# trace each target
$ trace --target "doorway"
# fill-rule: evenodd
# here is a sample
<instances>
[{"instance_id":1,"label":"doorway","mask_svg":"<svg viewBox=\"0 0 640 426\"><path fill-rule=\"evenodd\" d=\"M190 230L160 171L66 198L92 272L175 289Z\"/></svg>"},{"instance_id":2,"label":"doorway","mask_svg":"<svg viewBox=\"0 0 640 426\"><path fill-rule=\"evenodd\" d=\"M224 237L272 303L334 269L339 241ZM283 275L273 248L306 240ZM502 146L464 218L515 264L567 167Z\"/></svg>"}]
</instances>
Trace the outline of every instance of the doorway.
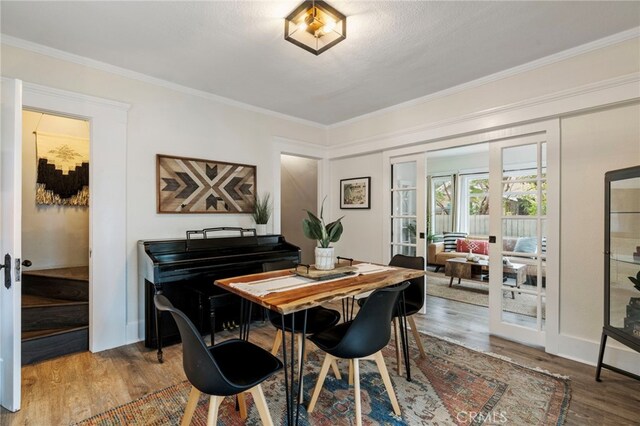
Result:
<instances>
[{"instance_id":1,"label":"doorway","mask_svg":"<svg viewBox=\"0 0 640 426\"><path fill-rule=\"evenodd\" d=\"M318 203L318 160L304 157L281 154L281 232L288 242L298 246L302 250L301 263L310 264L314 263L314 253L316 242L305 237L302 230L302 220L308 216L305 210L316 212Z\"/></svg>"},{"instance_id":2,"label":"doorway","mask_svg":"<svg viewBox=\"0 0 640 426\"><path fill-rule=\"evenodd\" d=\"M395 177L398 166L414 164L416 200L423 194L432 201L418 202L415 215L417 238L429 240L427 256L430 272L438 271L447 289L462 284L470 277L475 279L468 286L479 286L484 295L483 306L488 305L486 327L490 333L528 344L542 345L554 353L558 331L558 254L556 242L559 234L559 162L559 136L555 120L436 141L418 146L386 152L390 197L385 200L391 211L391 223L397 214L395 192L408 190ZM467 152L472 161L484 157L484 166L467 163L464 173L439 170L429 157L444 156L448 150L477 150ZM402 241L403 229L385 228L386 244L408 245ZM446 193L441 205L436 210L433 199L437 189ZM441 258L436 259L432 249L436 244L440 245ZM398 221L405 219L408 213L402 213ZM432 281L427 276L427 292ZM427 206L430 202L432 207L427 215ZM433 195L426 194L429 187ZM447 259L451 255L460 259Z\"/></svg>"},{"instance_id":3,"label":"doorway","mask_svg":"<svg viewBox=\"0 0 640 426\"><path fill-rule=\"evenodd\" d=\"M71 353L88 350L89 338L89 174L90 126L88 121L33 110L23 109L22 118L22 255L31 264L22 271L22 365L29 364Z\"/></svg>"}]
</instances>

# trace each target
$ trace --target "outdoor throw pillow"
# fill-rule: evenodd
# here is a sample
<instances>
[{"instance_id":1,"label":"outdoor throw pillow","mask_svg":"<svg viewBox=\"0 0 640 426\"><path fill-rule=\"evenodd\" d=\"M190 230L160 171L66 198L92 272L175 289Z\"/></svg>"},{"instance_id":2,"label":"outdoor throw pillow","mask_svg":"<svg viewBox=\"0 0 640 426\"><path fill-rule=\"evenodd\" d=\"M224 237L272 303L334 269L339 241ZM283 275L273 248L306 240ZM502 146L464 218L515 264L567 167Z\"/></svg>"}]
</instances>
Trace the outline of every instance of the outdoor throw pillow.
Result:
<instances>
[{"instance_id":1,"label":"outdoor throw pillow","mask_svg":"<svg viewBox=\"0 0 640 426\"><path fill-rule=\"evenodd\" d=\"M467 253L471 252L477 254L488 255L488 247L489 249L488 241L476 240L458 239L457 244L456 251L459 252Z\"/></svg>"},{"instance_id":2,"label":"outdoor throw pillow","mask_svg":"<svg viewBox=\"0 0 640 426\"><path fill-rule=\"evenodd\" d=\"M464 239L468 234L464 233L445 232L443 237L444 247L444 252L451 252L456 251L457 246L455 242L459 239Z\"/></svg>"},{"instance_id":3,"label":"outdoor throw pillow","mask_svg":"<svg viewBox=\"0 0 640 426\"><path fill-rule=\"evenodd\" d=\"M514 252L527 253L537 253L537 242L535 237L527 237L525 238L517 238L516 244L514 248Z\"/></svg>"}]
</instances>

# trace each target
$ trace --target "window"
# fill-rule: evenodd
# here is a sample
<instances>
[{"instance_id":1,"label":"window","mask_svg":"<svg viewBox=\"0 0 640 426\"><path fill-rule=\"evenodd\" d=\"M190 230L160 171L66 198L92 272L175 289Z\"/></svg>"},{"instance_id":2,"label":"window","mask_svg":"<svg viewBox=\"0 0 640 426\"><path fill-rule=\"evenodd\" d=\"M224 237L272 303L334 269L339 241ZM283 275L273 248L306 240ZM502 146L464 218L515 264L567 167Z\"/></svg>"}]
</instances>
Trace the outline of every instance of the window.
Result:
<instances>
[{"instance_id":1,"label":"window","mask_svg":"<svg viewBox=\"0 0 640 426\"><path fill-rule=\"evenodd\" d=\"M461 175L460 212L459 231L464 232L470 235L489 235L489 173L480 173L479 174Z\"/></svg>"},{"instance_id":2,"label":"window","mask_svg":"<svg viewBox=\"0 0 640 426\"><path fill-rule=\"evenodd\" d=\"M446 232L450 232L454 231L454 203L455 195L454 180L452 175L446 176L435 176L431 177L431 183L430 192L431 196L430 203L430 210L428 232L429 235L440 235Z\"/></svg>"}]
</instances>

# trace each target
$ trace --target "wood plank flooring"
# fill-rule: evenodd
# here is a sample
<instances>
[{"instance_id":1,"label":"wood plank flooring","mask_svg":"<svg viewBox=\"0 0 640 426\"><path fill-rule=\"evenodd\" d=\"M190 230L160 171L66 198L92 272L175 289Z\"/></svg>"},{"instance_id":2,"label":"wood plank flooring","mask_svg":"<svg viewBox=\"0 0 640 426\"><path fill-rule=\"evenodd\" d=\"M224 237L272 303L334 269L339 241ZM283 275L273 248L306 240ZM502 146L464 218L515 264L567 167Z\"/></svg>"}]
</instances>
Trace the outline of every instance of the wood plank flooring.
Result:
<instances>
[{"instance_id":1,"label":"wood plank flooring","mask_svg":"<svg viewBox=\"0 0 640 426\"><path fill-rule=\"evenodd\" d=\"M81 353L23 367L22 410L16 413L0 411L0 426L27 425L67 425L184 380L180 344L165 348L165 364L158 364L155 351L144 348L141 342L95 354ZM572 397L567 425L640 425L640 382L605 370L602 374L603 383L594 382L594 367L546 354L543 350L523 345L488 335L488 314L486 308L432 297L427 300L427 316L416 315L419 330L457 340L469 346L506 356L519 363L544 369L571 377ZM252 329L251 340L270 350L275 329L268 324L257 323ZM233 332L216 333L217 341L237 334Z\"/></svg>"}]
</instances>

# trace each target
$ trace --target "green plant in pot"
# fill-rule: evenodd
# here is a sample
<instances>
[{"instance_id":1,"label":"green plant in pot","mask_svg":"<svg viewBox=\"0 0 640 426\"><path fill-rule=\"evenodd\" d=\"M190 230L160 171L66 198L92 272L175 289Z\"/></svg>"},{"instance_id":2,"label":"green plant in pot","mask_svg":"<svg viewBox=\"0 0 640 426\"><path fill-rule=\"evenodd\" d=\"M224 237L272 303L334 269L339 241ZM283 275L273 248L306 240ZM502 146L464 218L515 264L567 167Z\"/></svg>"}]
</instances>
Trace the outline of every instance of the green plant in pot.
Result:
<instances>
[{"instance_id":1,"label":"green plant in pot","mask_svg":"<svg viewBox=\"0 0 640 426\"><path fill-rule=\"evenodd\" d=\"M266 235L266 227L271 215L272 211L272 207L269 193L265 193L262 197L256 194L256 198L255 202L253 206L252 217L256 224L256 233L259 235Z\"/></svg>"},{"instance_id":2,"label":"green plant in pot","mask_svg":"<svg viewBox=\"0 0 640 426\"><path fill-rule=\"evenodd\" d=\"M319 217L307 210L308 218L303 219L303 232L306 237L318 241L318 246L315 248L316 268L320 270L327 270L334 269L335 265L334 258L334 248L329 245L338 241L343 233L343 228L341 221L344 216L332 222L326 224L323 215L325 197L322 203L321 209Z\"/></svg>"}]
</instances>

